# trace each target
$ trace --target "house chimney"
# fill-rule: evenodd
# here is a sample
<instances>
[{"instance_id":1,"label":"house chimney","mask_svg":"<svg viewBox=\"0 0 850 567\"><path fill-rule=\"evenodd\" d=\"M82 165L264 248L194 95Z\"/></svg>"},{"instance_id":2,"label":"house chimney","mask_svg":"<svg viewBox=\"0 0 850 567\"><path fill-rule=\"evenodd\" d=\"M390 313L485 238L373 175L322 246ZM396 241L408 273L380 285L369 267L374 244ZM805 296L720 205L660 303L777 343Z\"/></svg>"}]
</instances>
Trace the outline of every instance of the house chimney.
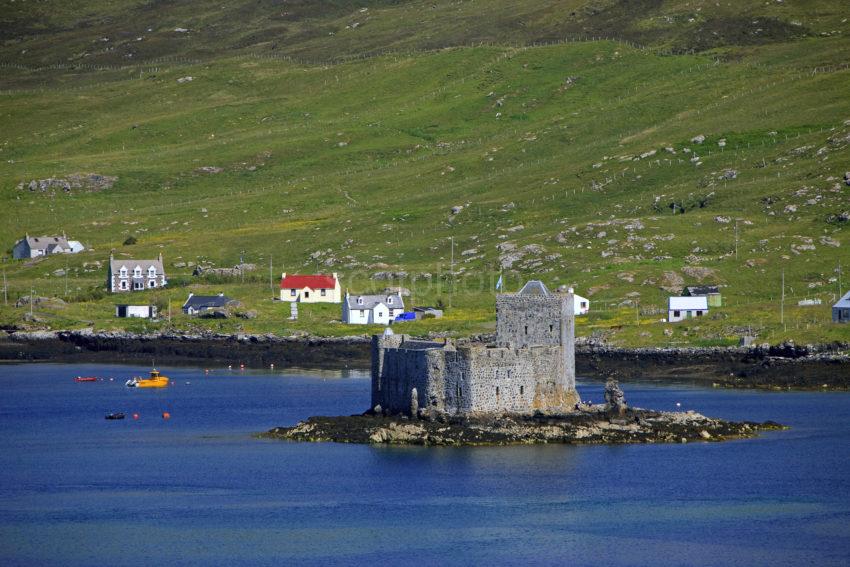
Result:
<instances>
[{"instance_id":1,"label":"house chimney","mask_svg":"<svg viewBox=\"0 0 850 567\"><path fill-rule=\"evenodd\" d=\"M283 272L281 276L281 278L282 280L286 278L287 273L285 272Z\"/></svg>"},{"instance_id":2,"label":"house chimney","mask_svg":"<svg viewBox=\"0 0 850 567\"><path fill-rule=\"evenodd\" d=\"M338 273L334 272L333 271L332 276L334 280L338 280Z\"/></svg>"},{"instance_id":3,"label":"house chimney","mask_svg":"<svg viewBox=\"0 0 850 567\"><path fill-rule=\"evenodd\" d=\"M158 255L158 259L161 264L163 259L162 253L161 250Z\"/></svg>"}]
</instances>

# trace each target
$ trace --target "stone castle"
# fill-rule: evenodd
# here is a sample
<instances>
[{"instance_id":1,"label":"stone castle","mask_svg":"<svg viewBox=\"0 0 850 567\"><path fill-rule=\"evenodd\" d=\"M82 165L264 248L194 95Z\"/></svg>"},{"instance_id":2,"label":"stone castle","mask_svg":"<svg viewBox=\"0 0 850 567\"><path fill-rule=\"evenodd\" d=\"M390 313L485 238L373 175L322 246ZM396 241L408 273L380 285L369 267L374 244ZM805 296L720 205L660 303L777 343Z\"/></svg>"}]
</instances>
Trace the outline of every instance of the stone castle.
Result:
<instances>
[{"instance_id":1,"label":"stone castle","mask_svg":"<svg viewBox=\"0 0 850 567\"><path fill-rule=\"evenodd\" d=\"M497 324L495 344L438 342L415 340L406 335L384 334L372 338L372 408L380 411L416 415L447 415L561 413L571 410L579 400L575 385L573 293L552 293L540 281L530 281L517 293L502 293L496 297Z\"/></svg>"}]
</instances>

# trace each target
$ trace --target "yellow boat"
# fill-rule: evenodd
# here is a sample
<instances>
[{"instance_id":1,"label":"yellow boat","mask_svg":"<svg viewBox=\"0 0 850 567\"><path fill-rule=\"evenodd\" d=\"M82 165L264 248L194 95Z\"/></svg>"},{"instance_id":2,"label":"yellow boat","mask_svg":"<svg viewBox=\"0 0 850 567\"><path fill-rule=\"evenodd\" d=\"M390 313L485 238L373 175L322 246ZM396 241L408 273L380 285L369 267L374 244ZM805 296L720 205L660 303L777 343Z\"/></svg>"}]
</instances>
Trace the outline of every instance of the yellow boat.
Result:
<instances>
[{"instance_id":1,"label":"yellow boat","mask_svg":"<svg viewBox=\"0 0 850 567\"><path fill-rule=\"evenodd\" d=\"M169 382L169 377L162 375L158 370L154 369L150 371L150 376L147 378L136 377L126 382L126 386L130 387L147 388L160 388L168 386Z\"/></svg>"}]
</instances>

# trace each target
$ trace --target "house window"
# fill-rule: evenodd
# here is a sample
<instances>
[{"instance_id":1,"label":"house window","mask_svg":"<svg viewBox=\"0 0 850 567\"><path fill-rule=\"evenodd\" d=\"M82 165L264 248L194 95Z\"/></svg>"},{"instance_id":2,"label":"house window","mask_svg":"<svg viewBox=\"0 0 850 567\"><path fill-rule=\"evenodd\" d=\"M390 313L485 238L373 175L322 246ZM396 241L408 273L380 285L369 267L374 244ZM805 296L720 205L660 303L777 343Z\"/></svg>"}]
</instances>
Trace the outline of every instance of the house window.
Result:
<instances>
[{"instance_id":1,"label":"house window","mask_svg":"<svg viewBox=\"0 0 850 567\"><path fill-rule=\"evenodd\" d=\"M125 280L119 282L119 288L123 290L127 290L128 288L128 282Z\"/></svg>"},{"instance_id":2,"label":"house window","mask_svg":"<svg viewBox=\"0 0 850 567\"><path fill-rule=\"evenodd\" d=\"M148 271L148 276L149 278L153 278L156 277L156 271L155 267L151 266Z\"/></svg>"},{"instance_id":3,"label":"house window","mask_svg":"<svg viewBox=\"0 0 850 567\"><path fill-rule=\"evenodd\" d=\"M134 267L134 276L136 277L140 277L141 275L141 269L140 267L136 267L135 269Z\"/></svg>"},{"instance_id":4,"label":"house window","mask_svg":"<svg viewBox=\"0 0 850 567\"><path fill-rule=\"evenodd\" d=\"M143 284L143 282L139 281L134 281L133 284L133 289L136 290L140 290L144 289Z\"/></svg>"},{"instance_id":5,"label":"house window","mask_svg":"<svg viewBox=\"0 0 850 567\"><path fill-rule=\"evenodd\" d=\"M587 308L587 302L583 302L585 301L581 302L580 303L581 308Z\"/></svg>"},{"instance_id":6,"label":"house window","mask_svg":"<svg viewBox=\"0 0 850 567\"><path fill-rule=\"evenodd\" d=\"M363 303L363 299L362 297L358 297L357 302L358 305L362 305Z\"/></svg>"},{"instance_id":7,"label":"house window","mask_svg":"<svg viewBox=\"0 0 850 567\"><path fill-rule=\"evenodd\" d=\"M151 288L155 288L156 286L157 285L155 280L150 280L148 284L149 287Z\"/></svg>"},{"instance_id":8,"label":"house window","mask_svg":"<svg viewBox=\"0 0 850 567\"><path fill-rule=\"evenodd\" d=\"M123 267L120 270L120 277L125 278L127 277L127 269Z\"/></svg>"},{"instance_id":9,"label":"house window","mask_svg":"<svg viewBox=\"0 0 850 567\"><path fill-rule=\"evenodd\" d=\"M703 312L701 311L697 311L696 314L697 317L701 317L703 314Z\"/></svg>"},{"instance_id":10,"label":"house window","mask_svg":"<svg viewBox=\"0 0 850 567\"><path fill-rule=\"evenodd\" d=\"M320 292L321 297L325 297L326 295L326 289L321 289Z\"/></svg>"},{"instance_id":11,"label":"house window","mask_svg":"<svg viewBox=\"0 0 850 567\"><path fill-rule=\"evenodd\" d=\"M291 289L290 291L290 295L291 297L295 297L297 293L295 289Z\"/></svg>"},{"instance_id":12,"label":"house window","mask_svg":"<svg viewBox=\"0 0 850 567\"><path fill-rule=\"evenodd\" d=\"M679 310L674 310L673 312L673 316L678 318L679 317L681 316Z\"/></svg>"},{"instance_id":13,"label":"house window","mask_svg":"<svg viewBox=\"0 0 850 567\"><path fill-rule=\"evenodd\" d=\"M392 297L389 297L387 298L388 304L392 305L393 301Z\"/></svg>"},{"instance_id":14,"label":"house window","mask_svg":"<svg viewBox=\"0 0 850 567\"><path fill-rule=\"evenodd\" d=\"M379 318L384 316L382 312L378 311L377 313L377 317L379 317Z\"/></svg>"},{"instance_id":15,"label":"house window","mask_svg":"<svg viewBox=\"0 0 850 567\"><path fill-rule=\"evenodd\" d=\"M360 310L359 312L361 317L365 317L366 315L366 310Z\"/></svg>"},{"instance_id":16,"label":"house window","mask_svg":"<svg viewBox=\"0 0 850 567\"><path fill-rule=\"evenodd\" d=\"M309 293L310 292L306 291L304 293L304 299L309 298Z\"/></svg>"},{"instance_id":17,"label":"house window","mask_svg":"<svg viewBox=\"0 0 850 567\"><path fill-rule=\"evenodd\" d=\"M687 312L687 316L689 317L693 317L693 312L692 310L688 310Z\"/></svg>"}]
</instances>

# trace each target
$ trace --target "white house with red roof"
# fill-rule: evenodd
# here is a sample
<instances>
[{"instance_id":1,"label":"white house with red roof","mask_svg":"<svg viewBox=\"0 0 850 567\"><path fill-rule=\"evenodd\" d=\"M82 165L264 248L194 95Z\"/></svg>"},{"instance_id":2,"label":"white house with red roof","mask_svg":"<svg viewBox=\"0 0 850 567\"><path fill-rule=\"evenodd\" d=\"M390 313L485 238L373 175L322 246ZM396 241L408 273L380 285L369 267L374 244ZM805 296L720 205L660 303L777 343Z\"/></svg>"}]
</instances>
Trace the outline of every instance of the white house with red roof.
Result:
<instances>
[{"instance_id":1,"label":"white house with red roof","mask_svg":"<svg viewBox=\"0 0 850 567\"><path fill-rule=\"evenodd\" d=\"M283 273L280 286L280 297L281 301L308 303L341 303L341 289L337 273L312 275L303 275Z\"/></svg>"}]
</instances>

